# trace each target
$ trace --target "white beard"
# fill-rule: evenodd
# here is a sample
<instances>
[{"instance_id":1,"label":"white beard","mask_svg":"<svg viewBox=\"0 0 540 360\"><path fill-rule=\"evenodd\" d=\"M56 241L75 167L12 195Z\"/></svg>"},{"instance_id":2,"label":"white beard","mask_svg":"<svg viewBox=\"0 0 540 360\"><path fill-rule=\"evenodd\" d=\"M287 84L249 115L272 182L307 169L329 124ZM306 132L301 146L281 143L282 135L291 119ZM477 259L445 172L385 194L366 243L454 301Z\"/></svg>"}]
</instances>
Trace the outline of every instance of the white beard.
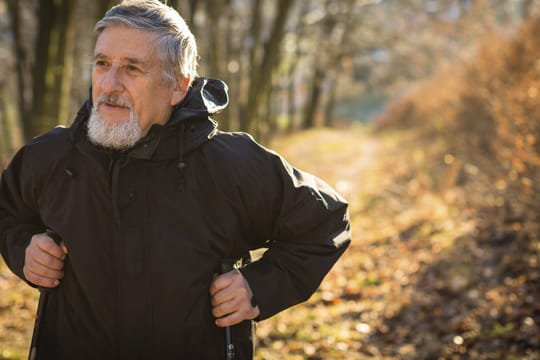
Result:
<instances>
[{"instance_id":1,"label":"white beard","mask_svg":"<svg viewBox=\"0 0 540 360\"><path fill-rule=\"evenodd\" d=\"M135 143L141 139L142 133L139 123L138 117L134 114L133 107L127 102L119 99L115 96L108 97L102 94L97 100L92 109L91 115L88 122L88 137L92 143L106 147L120 150L132 147ZM129 118L119 123L110 123L103 118L98 112L98 108L100 104L106 101L110 103L118 105L128 106L130 109L130 114Z\"/></svg>"}]
</instances>

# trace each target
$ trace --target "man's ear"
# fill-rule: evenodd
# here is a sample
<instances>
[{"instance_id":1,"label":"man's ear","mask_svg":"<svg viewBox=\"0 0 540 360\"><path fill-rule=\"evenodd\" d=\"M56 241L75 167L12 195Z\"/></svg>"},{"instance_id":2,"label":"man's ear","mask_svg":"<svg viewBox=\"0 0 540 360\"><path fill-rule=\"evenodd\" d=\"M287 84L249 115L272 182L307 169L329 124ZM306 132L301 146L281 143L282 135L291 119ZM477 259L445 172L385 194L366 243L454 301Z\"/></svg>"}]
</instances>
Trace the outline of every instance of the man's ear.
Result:
<instances>
[{"instance_id":1,"label":"man's ear","mask_svg":"<svg viewBox=\"0 0 540 360\"><path fill-rule=\"evenodd\" d=\"M188 88L190 81L190 77L182 77L176 84L171 97L170 104L171 106L175 106L181 102L187 94Z\"/></svg>"}]
</instances>

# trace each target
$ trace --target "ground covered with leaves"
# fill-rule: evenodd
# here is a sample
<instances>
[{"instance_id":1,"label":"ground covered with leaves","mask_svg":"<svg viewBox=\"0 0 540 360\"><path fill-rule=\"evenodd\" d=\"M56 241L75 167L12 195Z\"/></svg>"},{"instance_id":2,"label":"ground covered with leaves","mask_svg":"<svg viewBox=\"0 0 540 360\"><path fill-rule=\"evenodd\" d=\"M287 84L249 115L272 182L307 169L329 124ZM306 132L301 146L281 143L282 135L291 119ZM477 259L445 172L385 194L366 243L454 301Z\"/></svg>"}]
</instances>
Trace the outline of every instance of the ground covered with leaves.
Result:
<instances>
[{"instance_id":1,"label":"ground covered with leaves","mask_svg":"<svg viewBox=\"0 0 540 360\"><path fill-rule=\"evenodd\" d=\"M388 130L377 134L362 126L343 130L319 129L276 140L272 145L296 166L317 174L337 189L350 201L353 226L353 243L310 300L258 324L256 359L540 359L540 252L538 225L530 214L508 202L503 184L499 184L473 164L459 159L450 152L442 139L426 136L411 130ZM22 359L26 357L36 305L37 293L12 276L3 263L0 274L0 359Z\"/></svg>"},{"instance_id":2,"label":"ground covered with leaves","mask_svg":"<svg viewBox=\"0 0 540 360\"><path fill-rule=\"evenodd\" d=\"M450 152L445 140L406 130L373 134L364 128L345 131L314 131L277 142L276 146L298 166L316 172L339 190L350 201L353 226L353 245L324 281L320 289L307 304L296 307L260 324L258 330L261 346L257 352L260 359L540 359L540 249L536 216L509 204L504 188L472 163L462 161Z\"/></svg>"}]
</instances>

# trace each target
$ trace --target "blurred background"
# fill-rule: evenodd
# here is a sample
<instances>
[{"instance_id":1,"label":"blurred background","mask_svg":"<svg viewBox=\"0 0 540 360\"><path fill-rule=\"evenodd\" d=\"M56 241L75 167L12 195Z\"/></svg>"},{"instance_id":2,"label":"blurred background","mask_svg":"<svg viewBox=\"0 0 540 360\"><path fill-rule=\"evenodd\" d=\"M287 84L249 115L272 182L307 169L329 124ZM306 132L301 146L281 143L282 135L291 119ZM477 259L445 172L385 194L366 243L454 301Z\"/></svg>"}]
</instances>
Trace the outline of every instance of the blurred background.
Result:
<instances>
[{"instance_id":1,"label":"blurred background","mask_svg":"<svg viewBox=\"0 0 540 360\"><path fill-rule=\"evenodd\" d=\"M282 152L292 163L322 177L350 200L353 223L353 245L309 302L259 324L258 359L540 359L540 137L540 0L180 0L166 2L179 10L198 39L200 75L224 79L230 87L230 107L217 117L221 129L249 131L261 142ZM39 0L0 0L0 164L4 166L23 143L57 125L69 125L89 91L94 40L93 25L115 1ZM24 359L38 295L12 276L0 260L0 359Z\"/></svg>"},{"instance_id":2,"label":"blurred background","mask_svg":"<svg viewBox=\"0 0 540 360\"><path fill-rule=\"evenodd\" d=\"M335 125L355 121L367 122L382 112L388 100L407 92L415 81L432 76L444 65L468 63L478 52L479 40L484 39L496 29L502 33L496 37L512 35L522 22L538 12L538 0L313 0L308 1L288 0L220 0L200 1L168 1L169 5L178 9L197 37L200 50L200 75L224 79L230 87L232 101L228 111L220 117L220 125L226 129L250 130L263 140L281 131L292 131L320 125ZM115 1L35 0L2 0L0 4L0 57L4 71L0 74L1 122L0 154L4 162L22 142L58 124L68 125L82 102L87 98L90 81L94 37L93 25Z\"/></svg>"}]
</instances>

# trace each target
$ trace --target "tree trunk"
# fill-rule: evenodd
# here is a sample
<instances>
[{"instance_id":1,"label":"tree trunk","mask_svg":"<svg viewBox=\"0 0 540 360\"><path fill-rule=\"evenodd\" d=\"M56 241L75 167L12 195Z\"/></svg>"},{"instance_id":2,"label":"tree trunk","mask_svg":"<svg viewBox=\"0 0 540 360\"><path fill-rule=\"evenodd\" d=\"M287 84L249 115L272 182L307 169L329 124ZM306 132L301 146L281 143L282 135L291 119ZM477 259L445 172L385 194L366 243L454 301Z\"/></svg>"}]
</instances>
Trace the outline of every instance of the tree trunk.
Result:
<instances>
[{"instance_id":1,"label":"tree trunk","mask_svg":"<svg viewBox=\"0 0 540 360\"><path fill-rule=\"evenodd\" d=\"M117 1L111 0L99 0L100 1L97 1L96 9L96 13L97 19L96 17L96 22L100 20L104 15Z\"/></svg>"},{"instance_id":2,"label":"tree trunk","mask_svg":"<svg viewBox=\"0 0 540 360\"><path fill-rule=\"evenodd\" d=\"M8 158L10 153L9 149L10 147L10 130L7 125L7 115L5 97L4 91L2 91L2 97L0 100L0 166L3 170L5 164L8 162Z\"/></svg>"},{"instance_id":3,"label":"tree trunk","mask_svg":"<svg viewBox=\"0 0 540 360\"><path fill-rule=\"evenodd\" d=\"M523 19L529 19L531 14L530 12L532 5L534 1L532 0L524 0L521 6L521 14Z\"/></svg>"},{"instance_id":4,"label":"tree trunk","mask_svg":"<svg viewBox=\"0 0 540 360\"><path fill-rule=\"evenodd\" d=\"M25 134L25 138L28 139L40 134L45 127L44 124L48 122L46 119L46 103L47 85L48 73L50 69L51 58L50 57L51 35L56 16L56 8L54 0L43 0L39 2L38 13L38 36L36 41L35 56L35 62L33 76L33 81L32 116L23 120Z\"/></svg>"},{"instance_id":5,"label":"tree trunk","mask_svg":"<svg viewBox=\"0 0 540 360\"><path fill-rule=\"evenodd\" d=\"M32 80L28 78L28 74L30 74L30 68L26 51L23 45L20 26L20 9L18 0L7 0L8 9L12 33L14 34L14 52L17 59L16 63L17 87L17 98L20 121L22 125L25 138L29 138L30 131L27 127L27 123L29 120L31 111L30 106L31 102L29 88Z\"/></svg>"},{"instance_id":6,"label":"tree trunk","mask_svg":"<svg viewBox=\"0 0 540 360\"><path fill-rule=\"evenodd\" d=\"M222 0L206 3L206 11L208 15L209 26L207 28L209 32L207 54L207 62L208 72L210 77L217 77L220 72L220 60L223 53L221 46L222 42L220 38L221 33L220 19L223 12L223 4Z\"/></svg>"},{"instance_id":7,"label":"tree trunk","mask_svg":"<svg viewBox=\"0 0 540 360\"><path fill-rule=\"evenodd\" d=\"M299 62L302 55L300 51L300 47L298 44L296 47L294 59L289 59L289 68L287 78L288 84L287 89L288 117L288 123L287 130L290 134L296 129L297 125L296 121L297 115L297 111L296 107L297 97L296 98L297 93L296 84L294 76L296 71L298 67ZM301 35L301 31L297 33L300 38Z\"/></svg>"},{"instance_id":8,"label":"tree trunk","mask_svg":"<svg viewBox=\"0 0 540 360\"><path fill-rule=\"evenodd\" d=\"M311 88L309 100L304 111L304 117L302 123L302 129L308 129L314 127L315 123L315 118L319 104L321 96L322 89L322 85L325 75L322 69L318 66L316 66L311 85Z\"/></svg>"},{"instance_id":9,"label":"tree trunk","mask_svg":"<svg viewBox=\"0 0 540 360\"><path fill-rule=\"evenodd\" d=\"M281 96L281 89L279 85L273 84L271 88L271 92L272 96L269 96L267 102L266 111L266 115L265 120L267 124L265 137L268 142L279 130L278 119L280 107L279 106L279 100L278 100Z\"/></svg>"},{"instance_id":10,"label":"tree trunk","mask_svg":"<svg viewBox=\"0 0 540 360\"><path fill-rule=\"evenodd\" d=\"M58 37L58 43L55 68L55 89L53 95L53 103L52 112L50 116L53 120L56 114L56 124L67 125L70 117L71 87L71 82L73 74L74 62L75 32L73 15L77 0L64 0L59 8ZM55 123L50 125L56 125Z\"/></svg>"},{"instance_id":11,"label":"tree trunk","mask_svg":"<svg viewBox=\"0 0 540 360\"><path fill-rule=\"evenodd\" d=\"M293 78L294 72L293 68L291 66L291 71L289 71L288 86L287 94L288 102L287 100L288 106L288 120L287 133L291 133L295 130L296 126L296 91L295 86L296 86L295 82Z\"/></svg>"},{"instance_id":12,"label":"tree trunk","mask_svg":"<svg viewBox=\"0 0 540 360\"><path fill-rule=\"evenodd\" d=\"M197 10L197 7L198 1L200 2L200 0L194 0L189 0L190 8L190 12L189 25L191 26L195 26L195 18Z\"/></svg>"},{"instance_id":13,"label":"tree trunk","mask_svg":"<svg viewBox=\"0 0 540 360\"><path fill-rule=\"evenodd\" d=\"M0 166L6 165L16 150L20 148L23 144L23 136L17 116L18 109L14 104L16 103L15 99L15 95L9 92L9 86L5 87L2 87L0 91Z\"/></svg>"},{"instance_id":14,"label":"tree trunk","mask_svg":"<svg viewBox=\"0 0 540 360\"><path fill-rule=\"evenodd\" d=\"M302 52L302 49L300 45L301 42L309 32L306 29L303 20L310 11L310 2L303 2L300 9L299 20L297 24L296 35L296 43L292 57L287 60L289 65L287 78L288 82L287 98L288 108L288 120L287 133L293 133L299 126L298 122L299 112L297 108L298 97L298 85L295 80L295 75L302 61L305 60L305 56Z\"/></svg>"},{"instance_id":15,"label":"tree trunk","mask_svg":"<svg viewBox=\"0 0 540 360\"><path fill-rule=\"evenodd\" d=\"M249 48L248 79L248 94L251 89L257 75L258 70L258 59L257 55L260 44L260 37L262 22L262 12L261 8L262 0L254 0L251 12L251 23L249 35L251 41L247 44L251 47ZM240 129L247 130L251 122L250 118L254 114L246 114L248 107L248 100L246 96L246 100L242 105L240 113Z\"/></svg>"},{"instance_id":16,"label":"tree trunk","mask_svg":"<svg viewBox=\"0 0 540 360\"><path fill-rule=\"evenodd\" d=\"M335 74L331 74L332 78L330 80L330 85L328 91L328 100L325 107L324 116L324 125L327 127L334 127L334 111L336 100L337 77Z\"/></svg>"},{"instance_id":17,"label":"tree trunk","mask_svg":"<svg viewBox=\"0 0 540 360\"><path fill-rule=\"evenodd\" d=\"M73 50L74 46L73 11L77 0L63 0L55 1L45 0L40 2L39 13L39 32L36 47L36 60L34 76L33 107L33 115L29 128L31 137L40 134L59 124L67 124L69 116L70 90L71 78L73 71Z\"/></svg>"},{"instance_id":18,"label":"tree trunk","mask_svg":"<svg viewBox=\"0 0 540 360\"><path fill-rule=\"evenodd\" d=\"M238 87L232 85L232 80L238 77L238 72L234 73L228 70L229 61L235 60L239 58L238 51L233 41L233 30L232 23L234 16L234 12L233 5L231 0L226 0L224 6L225 28L222 34L222 40L225 45L220 58L221 65L220 66L221 72L217 75L225 80L229 87L229 97L234 100L230 102L227 109L220 115L220 125L222 129L228 131L232 130L232 116L237 113L238 99Z\"/></svg>"},{"instance_id":19,"label":"tree trunk","mask_svg":"<svg viewBox=\"0 0 540 360\"><path fill-rule=\"evenodd\" d=\"M252 74L248 94L248 100L247 104L242 112L243 122L242 120L243 130L250 131L254 128L257 128L254 123L258 116L261 103L265 97L267 98L270 88L270 82L274 69L278 66L281 57L280 52L280 47L284 34L285 26L294 1L292 0L279 0L277 9L269 40L265 43L261 63L258 67L255 63L250 66L256 66L256 71Z\"/></svg>"},{"instance_id":20,"label":"tree trunk","mask_svg":"<svg viewBox=\"0 0 540 360\"><path fill-rule=\"evenodd\" d=\"M171 7L171 8L178 9L179 9L179 1L177 0L164 0L164 3Z\"/></svg>"}]
</instances>

